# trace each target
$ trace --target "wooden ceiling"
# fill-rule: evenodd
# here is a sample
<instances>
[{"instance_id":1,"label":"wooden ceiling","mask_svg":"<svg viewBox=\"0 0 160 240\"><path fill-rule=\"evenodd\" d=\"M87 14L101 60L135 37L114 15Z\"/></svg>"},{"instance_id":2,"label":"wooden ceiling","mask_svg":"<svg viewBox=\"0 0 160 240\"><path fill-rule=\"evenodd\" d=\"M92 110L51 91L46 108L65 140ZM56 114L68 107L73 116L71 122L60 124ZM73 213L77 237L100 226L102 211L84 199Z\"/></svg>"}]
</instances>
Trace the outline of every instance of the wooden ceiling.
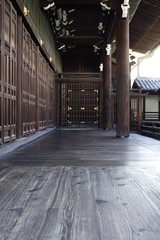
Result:
<instances>
[{"instance_id":1,"label":"wooden ceiling","mask_svg":"<svg viewBox=\"0 0 160 240\"><path fill-rule=\"evenodd\" d=\"M130 24L130 48L131 48L135 51L143 53L147 53L148 51L153 49L160 41L160 1L158 0L142 0Z\"/></svg>"},{"instance_id":2,"label":"wooden ceiling","mask_svg":"<svg viewBox=\"0 0 160 240\"><path fill-rule=\"evenodd\" d=\"M54 0L55 6L47 10L44 10L44 7L48 6L48 4L53 2L53 0L40 0L41 7L46 13L48 17L54 33L57 47L61 53L65 53L67 51L74 51L73 49L77 50L78 46L80 49L83 45L87 49L86 47L88 46L88 55L91 50L97 54L107 43L111 43L115 38L115 23L116 7L115 9L116 0L69 0ZM130 48L135 51L145 53L154 48L160 41L160 0L130 0ZM110 11L102 9L101 2L103 3L106 1L107 6L111 8Z\"/></svg>"}]
</instances>

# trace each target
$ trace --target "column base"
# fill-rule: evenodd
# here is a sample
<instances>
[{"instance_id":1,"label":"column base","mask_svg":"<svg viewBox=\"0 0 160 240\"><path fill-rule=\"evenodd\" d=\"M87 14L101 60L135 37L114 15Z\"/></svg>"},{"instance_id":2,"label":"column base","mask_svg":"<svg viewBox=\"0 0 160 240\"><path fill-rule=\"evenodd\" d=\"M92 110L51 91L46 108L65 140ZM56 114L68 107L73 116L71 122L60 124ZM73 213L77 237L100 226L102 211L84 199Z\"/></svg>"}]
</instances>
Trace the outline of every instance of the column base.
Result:
<instances>
[{"instance_id":1,"label":"column base","mask_svg":"<svg viewBox=\"0 0 160 240\"><path fill-rule=\"evenodd\" d=\"M129 134L125 136L121 135L120 137L120 135L116 135L116 138L128 138L129 136Z\"/></svg>"}]
</instances>

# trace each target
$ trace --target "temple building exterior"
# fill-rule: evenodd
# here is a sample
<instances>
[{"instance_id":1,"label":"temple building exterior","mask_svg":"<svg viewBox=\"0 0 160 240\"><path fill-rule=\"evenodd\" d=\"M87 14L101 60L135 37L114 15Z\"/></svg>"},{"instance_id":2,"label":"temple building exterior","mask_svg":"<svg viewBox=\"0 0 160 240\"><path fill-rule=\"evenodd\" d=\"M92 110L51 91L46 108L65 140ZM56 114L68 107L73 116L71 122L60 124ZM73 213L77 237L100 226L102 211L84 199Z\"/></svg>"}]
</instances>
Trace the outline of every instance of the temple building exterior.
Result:
<instances>
[{"instance_id":1,"label":"temple building exterior","mask_svg":"<svg viewBox=\"0 0 160 240\"><path fill-rule=\"evenodd\" d=\"M117 137L128 137L130 130L130 106L129 81L130 75L129 49L132 49L130 59L134 59L134 51L145 53L153 48L158 42L153 33L149 41L144 45L145 38L148 39L144 28L139 25L139 35L136 35L138 20L141 16L142 8L145 15L149 5L142 1L125 1L122 3L118 0L115 1L111 0L106 3L95 1L70 1L68 5L63 1L58 0L53 2L48 0L41 1L1 0L0 3L1 19L0 32L1 76L0 80L1 86L0 104L1 108L0 127L0 144L11 142L11 141L54 126L59 127L96 127L104 129L112 129L116 124L116 133ZM149 19L146 20L146 30L149 35L152 30L149 26ZM156 11L154 19L151 17L153 28L159 15ZM140 34L144 35L143 41ZM116 85L116 89L112 88Z\"/></svg>"},{"instance_id":2,"label":"temple building exterior","mask_svg":"<svg viewBox=\"0 0 160 240\"><path fill-rule=\"evenodd\" d=\"M160 79L137 77L131 89L131 68L135 66L137 53L145 55L153 51L160 43L160 0L155 0L0 0L0 240L160 240L160 140L160 110Z\"/></svg>"}]
</instances>

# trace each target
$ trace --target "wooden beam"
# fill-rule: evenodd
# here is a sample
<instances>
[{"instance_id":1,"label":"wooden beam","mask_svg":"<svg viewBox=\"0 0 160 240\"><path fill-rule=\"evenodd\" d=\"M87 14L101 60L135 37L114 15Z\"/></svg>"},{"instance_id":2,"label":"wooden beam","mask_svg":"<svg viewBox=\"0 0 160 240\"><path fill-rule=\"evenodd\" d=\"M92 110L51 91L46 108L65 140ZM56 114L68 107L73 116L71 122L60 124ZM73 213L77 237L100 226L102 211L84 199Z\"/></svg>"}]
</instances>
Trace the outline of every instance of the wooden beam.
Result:
<instances>
[{"instance_id":1,"label":"wooden beam","mask_svg":"<svg viewBox=\"0 0 160 240\"><path fill-rule=\"evenodd\" d=\"M93 79L95 78L73 78L75 79L71 78L67 77L69 78L64 78L60 79L62 78L57 79L56 77L56 82L63 83L75 83L73 82L77 83L75 82L82 82L80 83L84 82L87 83L98 82L102 82L102 80L100 77L99 79L97 78Z\"/></svg>"},{"instance_id":2,"label":"wooden beam","mask_svg":"<svg viewBox=\"0 0 160 240\"><path fill-rule=\"evenodd\" d=\"M101 37L93 36L75 36L73 37L57 37L56 40L57 44L62 44L60 45L64 44L68 46L69 45L86 46L90 46L96 44L103 43L104 41L105 40Z\"/></svg>"},{"instance_id":3,"label":"wooden beam","mask_svg":"<svg viewBox=\"0 0 160 240\"><path fill-rule=\"evenodd\" d=\"M66 0L54 0L55 4L58 5L84 5L84 4L87 5L100 5L101 0L71 0L66 2ZM42 4L39 6L44 7L48 5L48 4L53 2L53 0L40 0L40 4ZM110 0L107 2L107 6L109 6L115 8L115 0Z\"/></svg>"}]
</instances>

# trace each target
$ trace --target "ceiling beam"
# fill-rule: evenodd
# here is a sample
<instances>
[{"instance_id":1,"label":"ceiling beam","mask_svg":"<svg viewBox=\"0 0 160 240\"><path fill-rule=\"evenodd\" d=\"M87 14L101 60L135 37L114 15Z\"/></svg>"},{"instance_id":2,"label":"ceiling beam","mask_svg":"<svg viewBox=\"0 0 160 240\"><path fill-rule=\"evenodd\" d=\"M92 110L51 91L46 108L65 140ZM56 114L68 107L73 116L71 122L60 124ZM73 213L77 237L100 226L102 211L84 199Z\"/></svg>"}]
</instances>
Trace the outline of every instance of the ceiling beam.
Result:
<instances>
[{"instance_id":1,"label":"ceiling beam","mask_svg":"<svg viewBox=\"0 0 160 240\"><path fill-rule=\"evenodd\" d=\"M102 37L92 36L76 36L72 37L58 37L56 38L56 42L59 44L63 44L67 46L74 46L72 45L81 46L90 46L95 44L99 45L99 44L103 43L104 39Z\"/></svg>"},{"instance_id":2,"label":"ceiling beam","mask_svg":"<svg viewBox=\"0 0 160 240\"><path fill-rule=\"evenodd\" d=\"M66 0L38 0L40 1L40 5L42 8L48 5L48 4L53 2L54 1L56 5L100 5L100 2L103 0L73 0L67 1L67 2L66 4ZM108 0L107 5L110 7L115 9L115 0Z\"/></svg>"}]
</instances>

